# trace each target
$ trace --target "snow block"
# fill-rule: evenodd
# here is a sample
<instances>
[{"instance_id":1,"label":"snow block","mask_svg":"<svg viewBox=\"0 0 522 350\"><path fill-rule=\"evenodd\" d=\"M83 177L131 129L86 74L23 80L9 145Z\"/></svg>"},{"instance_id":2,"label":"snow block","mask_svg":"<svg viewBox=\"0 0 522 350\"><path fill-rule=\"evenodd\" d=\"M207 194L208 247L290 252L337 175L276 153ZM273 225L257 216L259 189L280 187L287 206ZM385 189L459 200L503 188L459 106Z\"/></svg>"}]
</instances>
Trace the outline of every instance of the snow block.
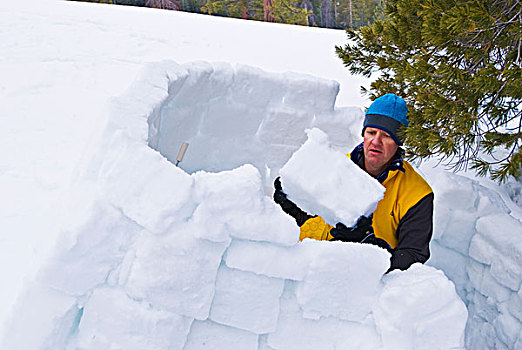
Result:
<instances>
[{"instance_id":1,"label":"snow block","mask_svg":"<svg viewBox=\"0 0 522 350\"><path fill-rule=\"evenodd\" d=\"M271 169L269 170L274 174L278 173L280 168L289 160L292 155L301 145L301 144L294 146L283 145L275 144L270 144L267 148L265 155L266 159L266 166ZM268 181L266 185L270 186L271 193L273 190L273 186L272 181ZM273 178L276 176L272 176L269 178Z\"/></svg>"},{"instance_id":2,"label":"snow block","mask_svg":"<svg viewBox=\"0 0 522 350\"><path fill-rule=\"evenodd\" d=\"M95 203L92 208L88 218L74 230L64 232L57 245L56 256L52 258L39 274L39 279L53 287L68 294L82 296L95 287L105 283L110 272L116 269L121 263L127 250L142 229L141 227L124 216L117 210L101 203Z\"/></svg>"},{"instance_id":3,"label":"snow block","mask_svg":"<svg viewBox=\"0 0 522 350\"><path fill-rule=\"evenodd\" d=\"M303 318L302 311L295 296L295 283L288 281L285 284L285 289L281 299L281 310L279 318L277 330L268 335L267 343L270 349L281 350L308 350L327 349L331 350L338 349L361 349L372 350L381 348L380 338L375 328L375 324L371 322L356 323L341 320L331 317L321 317L320 319L314 320Z\"/></svg>"},{"instance_id":4,"label":"snow block","mask_svg":"<svg viewBox=\"0 0 522 350\"><path fill-rule=\"evenodd\" d=\"M226 252L225 262L228 267L250 272L271 277L295 280L303 280L307 273L309 268L310 258L309 245L298 244L290 247L284 247L262 242L254 242L250 241L234 240Z\"/></svg>"},{"instance_id":5,"label":"snow block","mask_svg":"<svg viewBox=\"0 0 522 350\"><path fill-rule=\"evenodd\" d=\"M154 349L160 350L183 349L190 327L192 319L184 317L169 312L153 309L147 302L139 302L131 299L121 290L105 288L101 288L96 290L86 303L78 330L77 349L126 349L131 350Z\"/></svg>"},{"instance_id":6,"label":"snow block","mask_svg":"<svg viewBox=\"0 0 522 350\"><path fill-rule=\"evenodd\" d=\"M260 215L255 215L251 214L240 217L235 217L229 222L228 226L231 231L230 233L233 237L244 240L267 241L276 244L287 246L291 246L298 242L299 236L299 229L294 220L283 212L271 199L265 198L263 202L266 210Z\"/></svg>"},{"instance_id":7,"label":"snow block","mask_svg":"<svg viewBox=\"0 0 522 350\"><path fill-rule=\"evenodd\" d=\"M468 282L471 276L467 270L468 265L470 260L468 256L460 253L455 250L443 246L437 241L432 241L430 244L430 258L426 264L430 266L435 266L445 272L448 278L456 284L455 286L458 294L462 300L466 301ZM465 286L462 282L466 281Z\"/></svg>"},{"instance_id":8,"label":"snow block","mask_svg":"<svg viewBox=\"0 0 522 350\"><path fill-rule=\"evenodd\" d=\"M479 261L491 265L491 271L492 275L498 282L514 291L519 291L522 281L522 241L517 239L512 235L520 229L520 222L507 214L498 214L489 216L482 217L477 221L476 228L480 235L475 235L472 240L470 248L470 256ZM502 225L497 224L502 221Z\"/></svg>"},{"instance_id":9,"label":"snow block","mask_svg":"<svg viewBox=\"0 0 522 350\"><path fill-rule=\"evenodd\" d=\"M232 170L215 173L210 173L205 171L201 171L194 174L195 184L194 193L197 199L200 203L193 214L194 222L199 223L209 217L213 220L220 220L224 223L229 221L233 216L239 216L250 213L259 214L263 209L263 205L262 200L264 196L262 191L261 180L259 172L254 166L247 164ZM219 219L223 214L230 216L228 218Z\"/></svg>"},{"instance_id":10,"label":"snow block","mask_svg":"<svg viewBox=\"0 0 522 350\"><path fill-rule=\"evenodd\" d=\"M385 250L373 245L355 243L320 241L305 239L301 244L312 246L312 254L309 271L304 280L297 283L296 296L305 318L315 319L331 316L349 321L360 322L371 312L371 308L380 290L380 279L390 266L390 254Z\"/></svg>"},{"instance_id":11,"label":"snow block","mask_svg":"<svg viewBox=\"0 0 522 350\"><path fill-rule=\"evenodd\" d=\"M499 311L495 300L486 296L482 295L478 290L474 290L468 299L470 303L473 307L469 307L470 318L477 317L481 319L483 323L493 324L494 320L498 317Z\"/></svg>"},{"instance_id":12,"label":"snow block","mask_svg":"<svg viewBox=\"0 0 522 350\"><path fill-rule=\"evenodd\" d=\"M267 72L257 67L248 66L239 64L235 66L234 82L231 86L228 92L229 99L245 105L250 106L255 109L264 109L273 104L279 104L284 94L288 88L286 84L287 80L280 74Z\"/></svg>"},{"instance_id":13,"label":"snow block","mask_svg":"<svg viewBox=\"0 0 522 350\"><path fill-rule=\"evenodd\" d=\"M516 293L512 293L509 301L507 305L507 309L511 314L512 315L518 319L518 322L522 323L522 290L520 290Z\"/></svg>"},{"instance_id":14,"label":"snow block","mask_svg":"<svg viewBox=\"0 0 522 350\"><path fill-rule=\"evenodd\" d=\"M520 322L516 319L508 312L503 311L499 314L494 323L494 324L498 338L510 349L517 349L514 346L517 340L522 333L522 326Z\"/></svg>"},{"instance_id":15,"label":"snow block","mask_svg":"<svg viewBox=\"0 0 522 350\"><path fill-rule=\"evenodd\" d=\"M145 144L131 141L123 134L115 134L99 177L104 194L111 203L122 210L127 216L153 233L160 233L167 229L172 223L181 221L191 214L194 208L194 204L191 200L191 192L194 180L189 175Z\"/></svg>"},{"instance_id":16,"label":"snow block","mask_svg":"<svg viewBox=\"0 0 522 350\"><path fill-rule=\"evenodd\" d=\"M470 315L468 323L468 330L466 336L466 349L484 348L487 349L499 349L508 350L507 346L498 340L495 330L493 325L487 322L484 322L484 319L473 313L480 309L476 307L470 310Z\"/></svg>"},{"instance_id":17,"label":"snow block","mask_svg":"<svg viewBox=\"0 0 522 350\"><path fill-rule=\"evenodd\" d=\"M299 233L294 221L280 210L278 206L270 199L265 196L259 172L254 166L247 164L233 170L216 173L199 172L194 175L196 185L195 190L196 198L200 198L201 202L194 212L192 219L195 224L201 225L207 229L199 232L201 237L215 241L225 241L229 235L236 238L266 241L284 245L293 245L298 241Z\"/></svg>"},{"instance_id":18,"label":"snow block","mask_svg":"<svg viewBox=\"0 0 522 350\"><path fill-rule=\"evenodd\" d=\"M430 183L436 191L437 195L435 197L435 206L441 205L450 207L454 210L473 212L476 210L476 203L479 195L474 190L473 181L464 177L446 172L438 171L435 176L430 177Z\"/></svg>"},{"instance_id":19,"label":"snow block","mask_svg":"<svg viewBox=\"0 0 522 350\"><path fill-rule=\"evenodd\" d=\"M112 100L109 106L110 119L106 129L106 136L117 130L125 130L130 139L146 143L151 131L145 121L147 117L152 117L150 121L152 126L154 123L154 119L157 115L157 108L170 95L169 86L172 81L184 80L188 77L188 73L186 69L173 61L161 61L153 64L149 64L141 71L136 80L122 95Z\"/></svg>"},{"instance_id":20,"label":"snow block","mask_svg":"<svg viewBox=\"0 0 522 350\"><path fill-rule=\"evenodd\" d=\"M155 308L167 310L185 316L202 320L207 319L214 294L214 288L217 271L227 244L223 243L214 243L207 240L199 239L193 236L193 224L179 225L170 234L161 236L145 235L136 243L136 256L132 265L126 286L126 291L131 297L142 299L151 303Z\"/></svg>"},{"instance_id":21,"label":"snow block","mask_svg":"<svg viewBox=\"0 0 522 350\"><path fill-rule=\"evenodd\" d=\"M485 187L474 184L475 189L479 194L479 200L477 204L477 211L476 213L477 217L480 217L492 215L511 214L511 210L507 206L498 193L492 190Z\"/></svg>"},{"instance_id":22,"label":"snow block","mask_svg":"<svg viewBox=\"0 0 522 350\"><path fill-rule=\"evenodd\" d=\"M229 327L207 320L208 321L199 321L195 320L193 324L186 344L184 350L199 350L203 349L210 350L258 350L258 335L253 333L242 330L237 328Z\"/></svg>"},{"instance_id":23,"label":"snow block","mask_svg":"<svg viewBox=\"0 0 522 350\"><path fill-rule=\"evenodd\" d=\"M268 333L275 330L279 313L279 299L282 293L285 280L272 278L252 273L228 268L224 266L219 269L216 284L216 290L210 313L210 319L219 323L249 331L258 334Z\"/></svg>"},{"instance_id":24,"label":"snow block","mask_svg":"<svg viewBox=\"0 0 522 350\"><path fill-rule=\"evenodd\" d=\"M469 255L469 247L472 237L477 233L475 227L476 219L477 217L475 212L471 212L460 210L454 210L444 207L435 208L434 225L436 228L436 238L438 243L446 247L450 247L454 250L465 255Z\"/></svg>"},{"instance_id":25,"label":"snow block","mask_svg":"<svg viewBox=\"0 0 522 350\"><path fill-rule=\"evenodd\" d=\"M331 148L327 135L319 129L312 129L307 131L308 139L302 147L296 152L292 156L280 171L283 189L290 199L296 203L303 210L312 215L321 215L327 223L334 225L338 222L342 222L348 226L353 226L361 215L370 215L375 209L379 200L383 198L384 188L380 183L361 169L345 155Z\"/></svg>"},{"instance_id":26,"label":"snow block","mask_svg":"<svg viewBox=\"0 0 522 350\"><path fill-rule=\"evenodd\" d=\"M467 311L465 306L456 294L454 286L441 271L434 268L416 263L405 271L396 270L383 277L384 286L373 311L374 316L378 331L382 337L384 348L389 349L442 349L461 348L465 345L463 337L467 319ZM447 326L449 321L452 326Z\"/></svg>"},{"instance_id":27,"label":"snow block","mask_svg":"<svg viewBox=\"0 0 522 350\"><path fill-rule=\"evenodd\" d=\"M321 130L328 134L330 142L333 146L339 146L346 150L346 146L354 147L361 142L361 134L364 118L364 113L360 107L338 107L331 113L318 113L315 117L311 125L311 127L320 129Z\"/></svg>"},{"instance_id":28,"label":"snow block","mask_svg":"<svg viewBox=\"0 0 522 350\"><path fill-rule=\"evenodd\" d=\"M214 64L203 61L198 61L183 65L187 72L187 76L172 80L169 86L169 103L172 105L191 106L200 105L205 101L210 101L226 95L226 92L232 84L234 71L230 65L225 63L219 64Z\"/></svg>"},{"instance_id":29,"label":"snow block","mask_svg":"<svg viewBox=\"0 0 522 350\"><path fill-rule=\"evenodd\" d=\"M510 215L506 214L498 214L496 215L484 216L477 220L476 228L479 233L487 239L497 250L501 250L504 255L516 260L515 265L522 266L522 241L518 240L516 234L520 228L521 223ZM501 221L502 225L498 225Z\"/></svg>"},{"instance_id":30,"label":"snow block","mask_svg":"<svg viewBox=\"0 0 522 350\"><path fill-rule=\"evenodd\" d=\"M313 116L310 112L305 110L291 109L285 106L282 107L272 108L267 111L262 123L257 134L260 140L269 144L299 146L306 140L305 130L311 123Z\"/></svg>"},{"instance_id":31,"label":"snow block","mask_svg":"<svg viewBox=\"0 0 522 350\"><path fill-rule=\"evenodd\" d=\"M340 88L339 83L333 80L322 79L311 75L292 73L294 72L286 72L281 76L288 81L285 91L284 101L285 105L298 109L307 110L314 113L321 111L333 111L336 98Z\"/></svg>"},{"instance_id":32,"label":"snow block","mask_svg":"<svg viewBox=\"0 0 522 350\"><path fill-rule=\"evenodd\" d=\"M215 101L207 107L204 114L201 126L199 130L202 136L213 136L217 134L224 138L231 138L238 135L254 137L263 119L265 113L264 109L255 109L247 104L243 104L223 98Z\"/></svg>"}]
</instances>

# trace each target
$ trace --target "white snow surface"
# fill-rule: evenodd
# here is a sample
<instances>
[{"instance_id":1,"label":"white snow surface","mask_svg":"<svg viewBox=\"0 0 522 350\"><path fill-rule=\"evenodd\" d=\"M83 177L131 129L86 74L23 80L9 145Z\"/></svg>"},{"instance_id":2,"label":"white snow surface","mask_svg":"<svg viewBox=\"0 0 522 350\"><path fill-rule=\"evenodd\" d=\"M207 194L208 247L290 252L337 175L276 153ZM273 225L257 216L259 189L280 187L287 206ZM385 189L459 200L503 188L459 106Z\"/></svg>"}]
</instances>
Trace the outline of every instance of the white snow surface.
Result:
<instances>
[{"instance_id":1,"label":"white snow surface","mask_svg":"<svg viewBox=\"0 0 522 350\"><path fill-rule=\"evenodd\" d=\"M150 9L49 0L0 3L0 115L2 122L0 181L2 192L0 271L3 280L0 298L0 349L431 349L480 348L515 349L522 346L522 257L521 236L520 183L513 179L504 187L469 174L457 175L425 161L420 168L435 191L435 221L432 255L427 265L414 264L409 270L384 274L389 265L389 252L370 245L306 240L298 243L299 231L293 219L284 214L271 198L273 178L280 175L291 193L307 189L306 182L341 198L354 189L352 183L316 180L340 167L352 176L361 171L349 168L346 155L361 139L362 109L369 101L359 96L359 86L369 81L350 76L334 52L334 45L343 45L347 39L343 31L269 24ZM359 211L354 200L315 202L308 197L303 205L313 214L348 210L352 221ZM318 158L313 151L306 157L306 130L313 130L316 149L322 149L320 168L301 176ZM374 180L364 175L357 179L357 198L373 206L379 197L362 189ZM176 167L176 157L182 141L190 143L185 159Z\"/></svg>"}]
</instances>

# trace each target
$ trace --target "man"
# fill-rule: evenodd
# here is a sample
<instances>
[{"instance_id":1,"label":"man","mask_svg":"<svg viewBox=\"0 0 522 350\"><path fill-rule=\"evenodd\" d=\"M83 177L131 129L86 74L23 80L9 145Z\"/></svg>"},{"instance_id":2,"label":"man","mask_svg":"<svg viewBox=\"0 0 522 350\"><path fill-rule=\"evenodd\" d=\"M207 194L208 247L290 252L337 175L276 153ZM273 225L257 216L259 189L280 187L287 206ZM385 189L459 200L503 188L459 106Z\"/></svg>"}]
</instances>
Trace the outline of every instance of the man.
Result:
<instances>
[{"instance_id":1,"label":"man","mask_svg":"<svg viewBox=\"0 0 522 350\"><path fill-rule=\"evenodd\" d=\"M386 188L385 195L370 218L362 216L354 227L348 227L338 222L334 228L318 216L312 216L304 212L288 199L282 189L279 177L275 182L274 200L280 205L285 212L293 216L300 227L300 239L309 238L320 240L336 240L375 244L389 250L392 254L390 270L397 269L405 270L415 262L423 263L430 257L429 244L432 235L433 201L434 197L432 189L426 182L403 157L401 129L408 126L409 122L406 116L408 111L405 101L399 96L390 93L376 99L366 111L362 134L364 140L348 156L365 171L376 179ZM347 202L354 199L347 198Z\"/></svg>"}]
</instances>

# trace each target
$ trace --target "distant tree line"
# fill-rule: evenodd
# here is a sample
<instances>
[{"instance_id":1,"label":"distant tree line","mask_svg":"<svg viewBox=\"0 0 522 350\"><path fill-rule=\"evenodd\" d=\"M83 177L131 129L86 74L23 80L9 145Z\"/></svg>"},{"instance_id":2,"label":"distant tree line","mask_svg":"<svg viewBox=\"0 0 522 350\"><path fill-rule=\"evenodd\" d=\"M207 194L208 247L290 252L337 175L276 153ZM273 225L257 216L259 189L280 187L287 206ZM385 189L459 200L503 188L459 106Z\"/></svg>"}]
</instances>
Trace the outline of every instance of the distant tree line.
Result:
<instances>
[{"instance_id":1,"label":"distant tree line","mask_svg":"<svg viewBox=\"0 0 522 350\"><path fill-rule=\"evenodd\" d=\"M285 23L328 28L345 29L349 28L354 29L372 24L375 19L383 18L384 0L75 0L80 1L148 7L198 13L270 22Z\"/></svg>"}]
</instances>

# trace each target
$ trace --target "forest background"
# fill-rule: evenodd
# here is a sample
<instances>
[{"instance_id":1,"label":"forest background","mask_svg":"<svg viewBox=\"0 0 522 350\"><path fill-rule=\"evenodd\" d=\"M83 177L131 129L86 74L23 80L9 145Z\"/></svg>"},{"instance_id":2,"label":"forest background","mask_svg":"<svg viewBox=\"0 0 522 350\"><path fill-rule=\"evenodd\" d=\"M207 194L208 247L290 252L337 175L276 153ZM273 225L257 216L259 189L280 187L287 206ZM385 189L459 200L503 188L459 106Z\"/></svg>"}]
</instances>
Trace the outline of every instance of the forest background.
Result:
<instances>
[{"instance_id":1,"label":"forest background","mask_svg":"<svg viewBox=\"0 0 522 350\"><path fill-rule=\"evenodd\" d=\"M270 22L340 29L354 29L369 25L374 22L376 18L382 18L384 11L383 0L76 0L81 1L157 8L238 18Z\"/></svg>"}]
</instances>

